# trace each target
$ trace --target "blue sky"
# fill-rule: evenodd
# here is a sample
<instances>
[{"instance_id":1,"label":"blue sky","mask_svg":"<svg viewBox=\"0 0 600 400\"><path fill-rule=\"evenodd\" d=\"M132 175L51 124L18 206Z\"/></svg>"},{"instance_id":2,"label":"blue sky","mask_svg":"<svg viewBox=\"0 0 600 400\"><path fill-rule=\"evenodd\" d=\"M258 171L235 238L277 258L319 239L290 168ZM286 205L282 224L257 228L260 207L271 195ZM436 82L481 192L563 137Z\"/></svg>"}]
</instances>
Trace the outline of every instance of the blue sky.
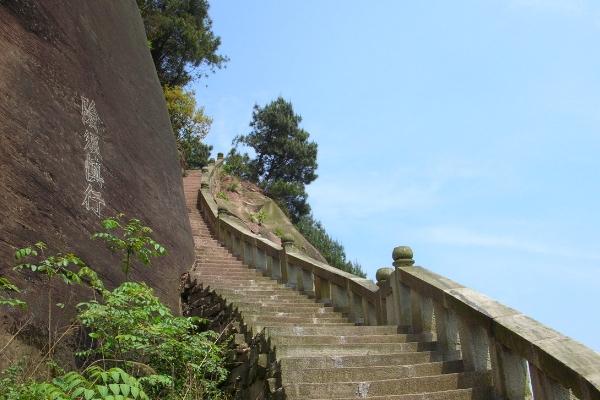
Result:
<instances>
[{"instance_id":1,"label":"blue sky","mask_svg":"<svg viewBox=\"0 0 600 400\"><path fill-rule=\"evenodd\" d=\"M382 1L222 1L210 2L215 32L222 37L222 52L231 58L226 68L194 84L197 100L215 120L207 141L218 151L228 152L234 135L247 133L253 104L263 105L280 95L292 102L304 128L319 145L319 178L307 188L314 214L344 246L350 259L359 261L371 279L379 267L390 265L393 246L406 244L414 248L416 263L485 293L600 351L600 109L600 2L590 0Z\"/></svg>"}]
</instances>

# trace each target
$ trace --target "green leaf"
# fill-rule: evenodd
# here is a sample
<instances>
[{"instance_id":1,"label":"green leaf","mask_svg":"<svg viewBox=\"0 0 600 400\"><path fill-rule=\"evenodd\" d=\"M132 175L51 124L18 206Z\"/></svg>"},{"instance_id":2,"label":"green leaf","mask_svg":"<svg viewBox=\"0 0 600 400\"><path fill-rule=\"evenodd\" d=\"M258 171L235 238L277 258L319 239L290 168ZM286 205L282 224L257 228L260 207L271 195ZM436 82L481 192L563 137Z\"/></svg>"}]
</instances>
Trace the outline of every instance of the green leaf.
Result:
<instances>
[{"instance_id":1,"label":"green leaf","mask_svg":"<svg viewBox=\"0 0 600 400\"><path fill-rule=\"evenodd\" d=\"M130 392L130 388L132 388L127 384L119 384L120 387L120 391L124 396L128 396Z\"/></svg>"},{"instance_id":2,"label":"green leaf","mask_svg":"<svg viewBox=\"0 0 600 400\"><path fill-rule=\"evenodd\" d=\"M103 385L97 385L96 387L96 391L103 397L104 397L108 396L109 392L109 388L107 386Z\"/></svg>"},{"instance_id":3,"label":"green leaf","mask_svg":"<svg viewBox=\"0 0 600 400\"><path fill-rule=\"evenodd\" d=\"M111 391L116 395L120 393L120 389L119 384L113 383L108 385Z\"/></svg>"}]
</instances>

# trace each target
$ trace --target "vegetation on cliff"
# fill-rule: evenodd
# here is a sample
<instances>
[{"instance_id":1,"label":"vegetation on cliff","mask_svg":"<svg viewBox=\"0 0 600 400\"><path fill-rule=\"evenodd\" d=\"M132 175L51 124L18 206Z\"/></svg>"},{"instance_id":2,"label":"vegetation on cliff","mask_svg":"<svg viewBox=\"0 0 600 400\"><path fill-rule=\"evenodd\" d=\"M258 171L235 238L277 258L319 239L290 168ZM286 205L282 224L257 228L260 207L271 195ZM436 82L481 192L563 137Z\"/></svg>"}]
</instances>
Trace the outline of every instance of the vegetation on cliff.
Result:
<instances>
[{"instance_id":1,"label":"vegetation on cliff","mask_svg":"<svg viewBox=\"0 0 600 400\"><path fill-rule=\"evenodd\" d=\"M199 78L224 66L228 58L218 53L221 41L212 31L212 22L208 14L209 4L207 0L136 0L144 22L148 43L160 83L162 85L173 130L177 143L182 169L197 169L207 165L212 147L201 142L208 134L212 121L202 107L197 107L193 91L185 90L186 85Z\"/></svg>"},{"instance_id":2,"label":"vegetation on cliff","mask_svg":"<svg viewBox=\"0 0 600 400\"><path fill-rule=\"evenodd\" d=\"M325 259L330 265L362 277L366 276L358 263L347 260L343 246L328 234L321 223L313 217L305 187L317 178L317 143L309 140L310 134L299 126L303 118L296 114L291 103L279 97L263 107L255 105L250 126L251 130L248 134L237 136L233 143L235 147L227 154L223 168L225 172L250 181L258 185L264 193L278 203L293 223L296 229ZM240 144L251 148L255 155L252 159L247 153L241 154L236 148Z\"/></svg>"},{"instance_id":3,"label":"vegetation on cliff","mask_svg":"<svg viewBox=\"0 0 600 400\"><path fill-rule=\"evenodd\" d=\"M93 289L92 299L77 304L77 319L58 336L49 335L44 357L40 360L25 360L0 374L0 398L14 400L129 399L219 399L224 397L219 387L227 377L222 339L214 332L205 329L206 321L196 317L175 316L154 294L152 288L141 282L125 282L112 290L107 290L96 272L77 256L69 253L46 256L47 248L42 242L17 250L15 257L19 263L14 269L23 273L43 274L47 279L60 278L65 284L85 284ZM103 231L92 235L96 239L104 240L110 249L122 254L121 268L126 275L136 262L149 266L152 258L164 255L166 250L152 238L152 230L137 219L124 220L121 214L103 221ZM65 372L60 364L53 359L53 348L67 335L76 329L86 336L86 346L77 352L79 369ZM10 307L21 305L15 297L19 289L3 276L0 289L3 293L0 304ZM48 370L48 380L39 381L40 370ZM54 306L49 297L49 314ZM66 306L56 303L60 309Z\"/></svg>"},{"instance_id":4,"label":"vegetation on cliff","mask_svg":"<svg viewBox=\"0 0 600 400\"><path fill-rule=\"evenodd\" d=\"M198 169L207 165L212 147L202 142L209 132L212 123L212 119L206 115L202 107L198 108L192 91L187 91L180 86L164 86L163 89L172 127L176 140L181 164L184 169Z\"/></svg>"},{"instance_id":5,"label":"vegetation on cliff","mask_svg":"<svg viewBox=\"0 0 600 400\"><path fill-rule=\"evenodd\" d=\"M194 78L223 67L228 58L218 53L221 42L220 38L212 32L212 21L208 13L209 9L209 4L207 0L136 0L144 22L147 39L160 82L164 85L183 87Z\"/></svg>"}]
</instances>

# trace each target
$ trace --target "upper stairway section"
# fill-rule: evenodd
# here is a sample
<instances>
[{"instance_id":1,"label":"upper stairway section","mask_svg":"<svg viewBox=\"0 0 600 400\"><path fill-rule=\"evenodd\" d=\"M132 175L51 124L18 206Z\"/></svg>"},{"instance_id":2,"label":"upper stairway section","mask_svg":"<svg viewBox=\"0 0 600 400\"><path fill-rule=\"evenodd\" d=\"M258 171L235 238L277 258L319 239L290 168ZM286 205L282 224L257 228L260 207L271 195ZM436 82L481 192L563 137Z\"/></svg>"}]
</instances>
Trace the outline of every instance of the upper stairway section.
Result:
<instances>
[{"instance_id":1,"label":"upper stairway section","mask_svg":"<svg viewBox=\"0 0 600 400\"><path fill-rule=\"evenodd\" d=\"M400 330L417 334L428 333L436 337L438 350L447 354L460 352L466 371L489 372L492 376L494 397L508 399L563 399L600 400L600 354L519 312L475 291L421 267L415 266L410 248L401 246L394 249L392 256L394 268L382 268L377 273L377 284L337 269L302 254L295 248L292 240L282 240L282 247L253 233L223 208L219 208L211 188L222 159L203 170L197 205L217 239L247 265L287 286L311 297L347 315L353 323L365 325L396 325Z\"/></svg>"}]
</instances>

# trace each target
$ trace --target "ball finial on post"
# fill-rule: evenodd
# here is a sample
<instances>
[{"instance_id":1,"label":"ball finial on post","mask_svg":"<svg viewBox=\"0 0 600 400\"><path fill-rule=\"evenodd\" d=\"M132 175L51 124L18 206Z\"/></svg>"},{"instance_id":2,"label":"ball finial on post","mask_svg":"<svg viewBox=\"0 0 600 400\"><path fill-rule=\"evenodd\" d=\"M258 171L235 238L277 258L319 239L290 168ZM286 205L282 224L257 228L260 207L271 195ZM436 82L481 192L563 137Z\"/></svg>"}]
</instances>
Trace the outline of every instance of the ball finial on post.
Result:
<instances>
[{"instance_id":1,"label":"ball finial on post","mask_svg":"<svg viewBox=\"0 0 600 400\"><path fill-rule=\"evenodd\" d=\"M387 280L388 280L391 274L394 270L393 268L385 267L378 269L376 273L376 277L377 285L380 286Z\"/></svg>"},{"instance_id":2,"label":"ball finial on post","mask_svg":"<svg viewBox=\"0 0 600 400\"><path fill-rule=\"evenodd\" d=\"M414 263L413 256L413 252L411 248L407 246L399 246L394 248L392 255L394 261L393 263L394 267L405 267L412 266Z\"/></svg>"},{"instance_id":3,"label":"ball finial on post","mask_svg":"<svg viewBox=\"0 0 600 400\"><path fill-rule=\"evenodd\" d=\"M281 242L283 247L286 248L293 246L294 242L295 241L293 236L291 234L287 233L281 236Z\"/></svg>"}]
</instances>

